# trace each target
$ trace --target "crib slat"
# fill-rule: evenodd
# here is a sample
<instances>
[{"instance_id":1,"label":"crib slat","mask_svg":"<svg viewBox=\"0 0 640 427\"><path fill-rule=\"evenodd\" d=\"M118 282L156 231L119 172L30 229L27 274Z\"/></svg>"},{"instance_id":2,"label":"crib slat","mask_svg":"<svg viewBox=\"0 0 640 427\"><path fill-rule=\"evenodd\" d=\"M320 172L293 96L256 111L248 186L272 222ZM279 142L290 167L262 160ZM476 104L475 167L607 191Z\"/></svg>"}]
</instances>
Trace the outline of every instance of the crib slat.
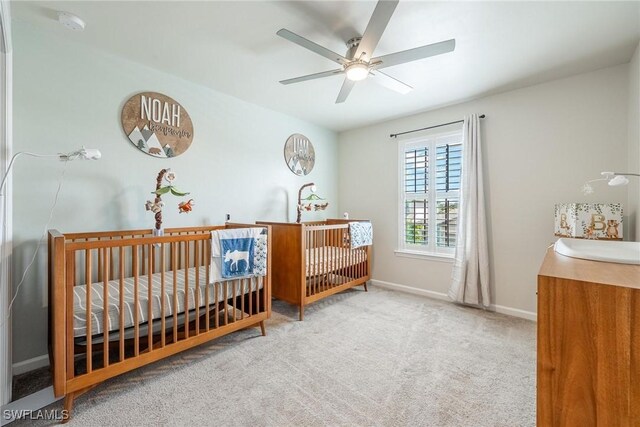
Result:
<instances>
[{"instance_id":1,"label":"crib slat","mask_svg":"<svg viewBox=\"0 0 640 427\"><path fill-rule=\"evenodd\" d=\"M124 281L125 273L124 262L125 258L124 251L125 247L120 247L119 256L119 269L120 273L119 282L119 305L120 309L119 314L119 353L120 361L123 361L125 358L125 347L124 345L125 341L124 332L125 328L124 326L125 320L124 297Z\"/></svg>"},{"instance_id":2,"label":"crib slat","mask_svg":"<svg viewBox=\"0 0 640 427\"><path fill-rule=\"evenodd\" d=\"M241 319L244 319L245 312L244 303L246 293L245 290L246 279L240 279L241 289L240 293L241 305Z\"/></svg>"},{"instance_id":3,"label":"crib slat","mask_svg":"<svg viewBox=\"0 0 640 427\"><path fill-rule=\"evenodd\" d=\"M185 326L185 339L189 338L189 276L189 272L188 268L189 262L189 242L184 242L185 252L184 262L183 266L184 272L184 288L185 286L184 295L184 304Z\"/></svg>"},{"instance_id":4,"label":"crib slat","mask_svg":"<svg viewBox=\"0 0 640 427\"><path fill-rule=\"evenodd\" d=\"M109 298L109 251L105 248L103 248L103 275L104 275L103 282L103 368L106 368L109 364Z\"/></svg>"},{"instance_id":5,"label":"crib slat","mask_svg":"<svg viewBox=\"0 0 640 427\"><path fill-rule=\"evenodd\" d=\"M323 275L323 282L321 292L328 290L331 275L334 270L335 266L333 264L333 258L331 258L331 230L323 230L323 234L324 244L323 249L325 258L327 261L327 268Z\"/></svg>"},{"instance_id":6,"label":"crib slat","mask_svg":"<svg viewBox=\"0 0 640 427\"><path fill-rule=\"evenodd\" d=\"M349 242L348 251L350 262L350 264L349 281L353 281L356 276L355 273L355 267L356 263L354 257L354 252L350 245L351 241L350 240L351 236L349 236Z\"/></svg>"},{"instance_id":7,"label":"crib slat","mask_svg":"<svg viewBox=\"0 0 640 427\"><path fill-rule=\"evenodd\" d=\"M141 274L144 276L146 273L146 263L144 262L146 255L145 257L146 252L145 251L146 247L145 245L141 245L141 257L142 261L141 266ZM144 235L140 235L141 238L145 236Z\"/></svg>"},{"instance_id":8,"label":"crib slat","mask_svg":"<svg viewBox=\"0 0 640 427\"><path fill-rule=\"evenodd\" d=\"M331 243L330 244L330 250L329 255L331 259L332 264L331 273L328 282L328 289L333 288L336 284L339 271L339 259L338 255L339 253L338 249L339 241L338 234L336 229L329 230Z\"/></svg>"},{"instance_id":9,"label":"crib slat","mask_svg":"<svg viewBox=\"0 0 640 427\"><path fill-rule=\"evenodd\" d=\"M153 296L152 292L153 284L153 260L155 252L154 251L153 245L148 245L148 292L147 315L148 335L147 333L148 347L149 351L153 351L153 314L152 310Z\"/></svg>"},{"instance_id":10,"label":"crib slat","mask_svg":"<svg viewBox=\"0 0 640 427\"><path fill-rule=\"evenodd\" d=\"M166 331L165 308L165 301L166 297L165 284L165 272L166 268L165 253L166 252L164 242L161 245L160 272L161 270L161 303L160 301L161 309L161 347L165 348L166 340Z\"/></svg>"},{"instance_id":11,"label":"crib slat","mask_svg":"<svg viewBox=\"0 0 640 427\"><path fill-rule=\"evenodd\" d=\"M73 307L74 301L74 294L73 290L75 283L76 267L75 269L76 262L75 251L66 251L66 282L65 284L67 299L66 303L68 307ZM68 339L74 335L73 312L67 308L66 313L66 322L67 338L66 342L67 348L66 354L67 368L67 379L70 379L74 377L74 346L73 339Z\"/></svg>"},{"instance_id":12,"label":"crib slat","mask_svg":"<svg viewBox=\"0 0 640 427\"><path fill-rule=\"evenodd\" d=\"M260 313L260 291L258 287L256 287L256 312L259 313Z\"/></svg>"},{"instance_id":13,"label":"crib slat","mask_svg":"<svg viewBox=\"0 0 640 427\"><path fill-rule=\"evenodd\" d=\"M171 243L172 260L173 282L173 307L172 311L173 315L173 343L177 342L178 338L178 299L177 290L178 292L177 283L177 262L178 264L177 255L177 249L178 243Z\"/></svg>"},{"instance_id":14,"label":"crib slat","mask_svg":"<svg viewBox=\"0 0 640 427\"><path fill-rule=\"evenodd\" d=\"M326 268L325 261L322 257L322 250L320 242L321 236L321 231L317 229L314 233L315 237L314 242L314 246L316 250L317 255L320 262L316 267L316 277L314 283L314 294L317 294L320 290L321 276Z\"/></svg>"},{"instance_id":15,"label":"crib slat","mask_svg":"<svg viewBox=\"0 0 640 427\"><path fill-rule=\"evenodd\" d=\"M214 302L215 306L214 313L215 328L219 328L219 308L220 304L219 297L219 282L216 281L214 284L215 298Z\"/></svg>"},{"instance_id":16,"label":"crib slat","mask_svg":"<svg viewBox=\"0 0 640 427\"><path fill-rule=\"evenodd\" d=\"M98 282L102 282L103 278L103 268L102 255L102 251L98 250L97 253L98 258L97 262L98 268L97 274L98 274L97 280ZM99 237L97 240L101 240Z\"/></svg>"},{"instance_id":17,"label":"crib slat","mask_svg":"<svg viewBox=\"0 0 640 427\"><path fill-rule=\"evenodd\" d=\"M110 252L110 259L111 259L109 271L109 277L111 278L115 277L114 274L114 265L113 267L114 251L113 253L114 248L112 247L109 252ZM113 236L112 235L109 239L109 240L113 240Z\"/></svg>"},{"instance_id":18,"label":"crib slat","mask_svg":"<svg viewBox=\"0 0 640 427\"><path fill-rule=\"evenodd\" d=\"M206 262L207 247L210 247L210 240L206 240L202 242L204 243L203 252L203 263L205 266L205 278L206 276L205 285L205 303L206 309L205 324L205 328L207 332L210 330L210 303L209 299L210 285L210 274L207 261Z\"/></svg>"},{"instance_id":19,"label":"crib slat","mask_svg":"<svg viewBox=\"0 0 640 427\"><path fill-rule=\"evenodd\" d=\"M360 252L359 248L351 250L354 252L355 272L355 278L358 279L361 277L361 271L360 256Z\"/></svg>"},{"instance_id":20,"label":"crib slat","mask_svg":"<svg viewBox=\"0 0 640 427\"><path fill-rule=\"evenodd\" d=\"M205 254L206 254L205 248L208 241L209 240L203 240L202 243L203 247L202 248L202 252L201 256L202 256L201 263L203 266L206 262Z\"/></svg>"},{"instance_id":21,"label":"crib slat","mask_svg":"<svg viewBox=\"0 0 640 427\"><path fill-rule=\"evenodd\" d=\"M335 228L333 231L335 247L334 248L334 262L335 266L334 283L332 287L339 286L341 283L341 277L339 269L340 265L340 254L341 230Z\"/></svg>"},{"instance_id":22,"label":"crib slat","mask_svg":"<svg viewBox=\"0 0 640 427\"><path fill-rule=\"evenodd\" d=\"M313 295L313 283L315 275L314 273L317 261L317 255L313 246L313 231L309 229L307 244L306 244L310 258L309 265L309 275L307 281L308 281L307 286L307 293L309 296Z\"/></svg>"},{"instance_id":23,"label":"crib slat","mask_svg":"<svg viewBox=\"0 0 640 427\"><path fill-rule=\"evenodd\" d=\"M335 286L336 278L338 275L339 262L337 254L338 254L337 248L338 244L338 239L337 234L335 229L330 229L332 230L328 230L330 234L330 243L329 256L331 260L332 266L330 275L328 278L328 283L327 288L330 289Z\"/></svg>"},{"instance_id":24,"label":"crib slat","mask_svg":"<svg viewBox=\"0 0 640 427\"><path fill-rule=\"evenodd\" d=\"M249 295L248 302L248 306L249 314L251 315L255 314L254 313L252 309L252 301L254 296L253 281L250 281L250 287L248 295ZM257 300L257 295L256 298Z\"/></svg>"},{"instance_id":25,"label":"crib slat","mask_svg":"<svg viewBox=\"0 0 640 427\"><path fill-rule=\"evenodd\" d=\"M316 248L319 257L322 261L317 271L318 274L316 282L315 291L316 294L320 292L321 288L322 274L324 274L327 268L326 261L323 256L322 245L321 246L322 231L317 229L315 233L316 235L316 242L317 240Z\"/></svg>"},{"instance_id":26,"label":"crib slat","mask_svg":"<svg viewBox=\"0 0 640 427\"><path fill-rule=\"evenodd\" d=\"M321 251L317 244L318 236L318 231L314 229L313 234L313 242L312 247L315 252L315 257L317 261L314 266L313 285L311 294L313 295L317 294L317 288L319 276L320 269L323 268L321 256Z\"/></svg>"},{"instance_id":27,"label":"crib slat","mask_svg":"<svg viewBox=\"0 0 640 427\"><path fill-rule=\"evenodd\" d=\"M235 322L237 317L236 308L237 300L237 296L236 287L238 280L236 279L232 281L233 291L233 299L232 297L233 305L233 322Z\"/></svg>"},{"instance_id":28,"label":"crib slat","mask_svg":"<svg viewBox=\"0 0 640 427\"><path fill-rule=\"evenodd\" d=\"M344 241L343 248L344 258L344 272L345 280L344 278L345 283L349 282L350 281L349 276L349 268L350 264L349 259L349 247L348 234L345 229L344 231L343 229Z\"/></svg>"},{"instance_id":29,"label":"crib slat","mask_svg":"<svg viewBox=\"0 0 640 427\"><path fill-rule=\"evenodd\" d=\"M229 316L228 309L228 280L222 283L224 283L224 312L225 310L224 317L224 325L228 325L228 314Z\"/></svg>"},{"instance_id":30,"label":"crib slat","mask_svg":"<svg viewBox=\"0 0 640 427\"><path fill-rule=\"evenodd\" d=\"M200 308L200 277L199 268L200 264L199 249L200 243L196 241L194 243L194 256L195 278L195 308L196 312L195 323L195 332L197 336L200 332Z\"/></svg>"},{"instance_id":31,"label":"crib slat","mask_svg":"<svg viewBox=\"0 0 640 427\"><path fill-rule=\"evenodd\" d=\"M132 265L134 277L134 302L133 306L134 338L134 355L137 357L139 354L139 288L139 269L138 260L139 250L138 245L132 245Z\"/></svg>"},{"instance_id":32,"label":"crib slat","mask_svg":"<svg viewBox=\"0 0 640 427\"><path fill-rule=\"evenodd\" d=\"M327 230L329 242L328 255L332 263L332 267L331 272L327 277L326 290L331 289L332 285L333 276L335 276L335 258L334 254L335 236L334 230Z\"/></svg>"},{"instance_id":33,"label":"crib slat","mask_svg":"<svg viewBox=\"0 0 640 427\"><path fill-rule=\"evenodd\" d=\"M323 272L322 281L321 292L325 291L327 287L327 284L331 269L334 267L328 264L332 262L332 259L328 257L330 248L328 245L329 230L325 230L322 232L323 236L323 249L325 262L327 263L327 269Z\"/></svg>"},{"instance_id":34,"label":"crib slat","mask_svg":"<svg viewBox=\"0 0 640 427\"><path fill-rule=\"evenodd\" d=\"M305 286L307 296L311 296L311 287L313 279L313 271L316 260L311 243L312 241L312 231L308 230L307 234L306 245L306 252L308 255L307 265L306 267L308 270Z\"/></svg>"},{"instance_id":35,"label":"crib slat","mask_svg":"<svg viewBox=\"0 0 640 427\"><path fill-rule=\"evenodd\" d=\"M335 271L335 260L332 256L332 230L329 229L324 231L325 239L325 255L329 266L325 272L323 289L322 290L323 292L330 288L331 278Z\"/></svg>"},{"instance_id":36,"label":"crib slat","mask_svg":"<svg viewBox=\"0 0 640 427\"><path fill-rule=\"evenodd\" d=\"M87 365L86 369L88 373L92 372L92 295L92 287L91 289L92 275L91 252L88 248L85 252L85 274L86 296L86 312L85 316L86 322L86 337L87 341L86 350L87 359L86 363Z\"/></svg>"},{"instance_id":37,"label":"crib slat","mask_svg":"<svg viewBox=\"0 0 640 427\"><path fill-rule=\"evenodd\" d=\"M313 286L313 293L314 295L318 293L318 283L320 279L320 274L324 268L322 256L321 249L318 244L319 234L318 230L314 230L313 235L314 238L313 245L318 262L316 263L315 268L315 272Z\"/></svg>"},{"instance_id":38,"label":"crib slat","mask_svg":"<svg viewBox=\"0 0 640 427\"><path fill-rule=\"evenodd\" d=\"M314 229L313 234L313 241L311 246L315 252L316 257L318 258L318 263L314 264L313 279L311 291L311 295L314 295L318 293L318 288L317 290L318 282L318 272L320 268L324 268L323 263L324 265L324 260L321 258L322 254L318 245L317 236L318 238L318 231Z\"/></svg>"},{"instance_id":39,"label":"crib slat","mask_svg":"<svg viewBox=\"0 0 640 427\"><path fill-rule=\"evenodd\" d=\"M337 271L340 277L339 281L338 281L340 285L344 283L344 276L345 274L343 270L344 268L344 258L345 254L344 243L344 229L339 229L338 237L339 241L337 257L338 263L337 261L338 267Z\"/></svg>"},{"instance_id":40,"label":"crib slat","mask_svg":"<svg viewBox=\"0 0 640 427\"><path fill-rule=\"evenodd\" d=\"M322 248L320 244L321 234L321 230L314 231L315 237L314 246L316 249L317 256L320 261L316 267L316 278L314 282L315 286L314 287L314 294L319 293L320 289L321 276L325 271L327 267L325 264L325 261L322 256Z\"/></svg>"}]
</instances>

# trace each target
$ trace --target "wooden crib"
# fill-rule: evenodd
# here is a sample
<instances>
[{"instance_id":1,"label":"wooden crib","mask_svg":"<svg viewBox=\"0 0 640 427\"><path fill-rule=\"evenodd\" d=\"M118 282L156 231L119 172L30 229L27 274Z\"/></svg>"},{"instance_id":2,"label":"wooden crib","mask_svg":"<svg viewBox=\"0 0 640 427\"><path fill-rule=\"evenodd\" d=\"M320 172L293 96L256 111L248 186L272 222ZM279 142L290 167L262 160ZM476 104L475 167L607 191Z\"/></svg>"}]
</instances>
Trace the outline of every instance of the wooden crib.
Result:
<instances>
[{"instance_id":1,"label":"wooden crib","mask_svg":"<svg viewBox=\"0 0 640 427\"><path fill-rule=\"evenodd\" d=\"M49 351L53 377L54 395L64 397L65 416L69 416L76 397L108 379L238 330L259 325L265 336L265 320L270 317L271 227L265 226L267 238L260 247L261 254L266 255L266 276L210 282L211 246L211 231L229 228L248 228L256 225L227 224L215 226L166 229L164 236L152 236L152 230L137 230L62 234L55 230L49 230Z\"/></svg>"},{"instance_id":2,"label":"wooden crib","mask_svg":"<svg viewBox=\"0 0 640 427\"><path fill-rule=\"evenodd\" d=\"M326 297L356 286L363 285L366 292L371 269L371 246L350 249L349 222L369 222L358 220L329 219L324 221L297 223L257 222L258 225L271 226L273 249L272 295L276 298L286 301L299 307L299 319L304 321L304 310L305 306Z\"/></svg>"}]
</instances>

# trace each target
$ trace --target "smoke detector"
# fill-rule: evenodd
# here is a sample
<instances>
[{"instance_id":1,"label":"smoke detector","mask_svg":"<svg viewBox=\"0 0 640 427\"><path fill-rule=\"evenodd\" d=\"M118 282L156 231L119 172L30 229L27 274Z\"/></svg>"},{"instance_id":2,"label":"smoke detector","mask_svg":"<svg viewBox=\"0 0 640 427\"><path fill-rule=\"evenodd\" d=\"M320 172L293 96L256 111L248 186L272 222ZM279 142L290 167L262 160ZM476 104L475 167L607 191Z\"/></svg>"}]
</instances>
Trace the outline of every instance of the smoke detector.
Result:
<instances>
[{"instance_id":1,"label":"smoke detector","mask_svg":"<svg viewBox=\"0 0 640 427\"><path fill-rule=\"evenodd\" d=\"M73 31L80 31L84 30L85 26L85 22L79 17L71 13L67 12L60 11L58 14L58 20L60 24Z\"/></svg>"}]
</instances>

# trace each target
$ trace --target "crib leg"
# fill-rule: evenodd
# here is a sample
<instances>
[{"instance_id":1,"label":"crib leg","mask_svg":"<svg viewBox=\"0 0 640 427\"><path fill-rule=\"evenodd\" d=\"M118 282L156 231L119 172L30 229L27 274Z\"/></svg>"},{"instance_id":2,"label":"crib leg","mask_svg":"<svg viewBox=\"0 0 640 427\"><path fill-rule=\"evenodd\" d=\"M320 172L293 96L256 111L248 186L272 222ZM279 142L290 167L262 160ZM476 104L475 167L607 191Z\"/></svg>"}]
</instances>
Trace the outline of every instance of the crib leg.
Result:
<instances>
[{"instance_id":1,"label":"crib leg","mask_svg":"<svg viewBox=\"0 0 640 427\"><path fill-rule=\"evenodd\" d=\"M63 418L61 422L63 424L67 423L70 419L71 417L71 413L76 395L76 392L72 392L65 395L64 400L63 407L64 411L63 414Z\"/></svg>"},{"instance_id":2,"label":"crib leg","mask_svg":"<svg viewBox=\"0 0 640 427\"><path fill-rule=\"evenodd\" d=\"M66 423L70 420L73 407L75 399L85 393L95 388L99 384L94 384L83 389L72 392L65 395L63 406L64 411L63 415L62 424Z\"/></svg>"},{"instance_id":3,"label":"crib leg","mask_svg":"<svg viewBox=\"0 0 640 427\"><path fill-rule=\"evenodd\" d=\"M299 308L299 321L303 321L304 319L304 305L301 305Z\"/></svg>"},{"instance_id":4,"label":"crib leg","mask_svg":"<svg viewBox=\"0 0 640 427\"><path fill-rule=\"evenodd\" d=\"M366 281L363 283L365 292L368 292L367 286L367 282Z\"/></svg>"},{"instance_id":5,"label":"crib leg","mask_svg":"<svg viewBox=\"0 0 640 427\"><path fill-rule=\"evenodd\" d=\"M262 336L266 336L265 322L261 320L260 325Z\"/></svg>"}]
</instances>

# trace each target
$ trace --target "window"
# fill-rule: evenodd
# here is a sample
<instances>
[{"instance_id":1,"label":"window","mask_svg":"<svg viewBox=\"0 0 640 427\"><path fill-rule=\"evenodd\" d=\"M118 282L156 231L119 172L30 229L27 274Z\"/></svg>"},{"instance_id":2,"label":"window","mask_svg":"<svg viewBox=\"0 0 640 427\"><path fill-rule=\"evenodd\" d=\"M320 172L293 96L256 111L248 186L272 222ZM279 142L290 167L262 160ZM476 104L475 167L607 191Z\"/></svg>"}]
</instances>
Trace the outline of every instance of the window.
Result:
<instances>
[{"instance_id":1,"label":"window","mask_svg":"<svg viewBox=\"0 0 640 427\"><path fill-rule=\"evenodd\" d=\"M402 142L399 147L399 194L399 252L417 252L425 254L451 256L455 251L462 168L462 131L454 131Z\"/></svg>"}]
</instances>

